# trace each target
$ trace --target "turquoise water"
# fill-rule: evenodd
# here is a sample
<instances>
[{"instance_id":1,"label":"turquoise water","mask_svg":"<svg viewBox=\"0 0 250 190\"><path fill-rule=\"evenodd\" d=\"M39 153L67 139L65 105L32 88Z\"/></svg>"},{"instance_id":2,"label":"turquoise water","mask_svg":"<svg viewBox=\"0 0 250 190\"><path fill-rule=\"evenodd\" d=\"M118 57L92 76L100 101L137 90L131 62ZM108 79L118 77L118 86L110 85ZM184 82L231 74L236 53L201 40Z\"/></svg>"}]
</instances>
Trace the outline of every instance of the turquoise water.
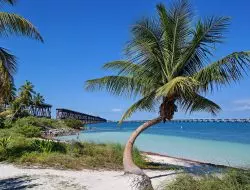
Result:
<instances>
[{"instance_id":1,"label":"turquoise water","mask_svg":"<svg viewBox=\"0 0 250 190\"><path fill-rule=\"evenodd\" d=\"M147 130L142 134L138 138L135 145L141 150L154 152L164 154L171 156L184 158L206 162L217 164L227 165L235 167L245 167L250 168L250 123L167 123L165 124L161 123ZM89 125L91 130L81 132L79 136L79 140L84 141L90 141L100 143L106 143L108 142L125 144L129 136L134 129L142 123L137 122L128 122L117 128L117 123L108 123ZM77 140L77 135L69 136L60 137L60 139L67 140Z\"/></svg>"}]
</instances>

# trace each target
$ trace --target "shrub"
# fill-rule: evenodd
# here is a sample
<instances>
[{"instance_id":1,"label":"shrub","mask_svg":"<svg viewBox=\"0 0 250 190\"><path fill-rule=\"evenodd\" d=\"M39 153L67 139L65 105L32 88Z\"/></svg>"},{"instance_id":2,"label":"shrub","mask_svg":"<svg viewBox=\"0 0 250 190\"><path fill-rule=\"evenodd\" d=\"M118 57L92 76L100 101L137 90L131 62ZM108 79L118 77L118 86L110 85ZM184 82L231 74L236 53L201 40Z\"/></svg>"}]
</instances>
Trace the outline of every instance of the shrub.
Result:
<instances>
[{"instance_id":1,"label":"shrub","mask_svg":"<svg viewBox=\"0 0 250 190\"><path fill-rule=\"evenodd\" d=\"M10 143L11 139L10 135L9 137L6 137L0 138L0 148L5 152L7 152L7 149Z\"/></svg>"},{"instance_id":2,"label":"shrub","mask_svg":"<svg viewBox=\"0 0 250 190\"><path fill-rule=\"evenodd\" d=\"M10 145L9 143L8 150L8 157L5 159L11 162L14 161L18 160L21 156L27 152L32 152L33 150L31 146L31 141L28 139L24 137L20 136L15 136L15 138L11 138Z\"/></svg>"},{"instance_id":3,"label":"shrub","mask_svg":"<svg viewBox=\"0 0 250 190\"><path fill-rule=\"evenodd\" d=\"M41 135L41 129L35 126L31 125L22 125L24 126L20 125L22 126L16 126L15 129L16 132L21 134L28 138L35 137L40 137Z\"/></svg>"},{"instance_id":4,"label":"shrub","mask_svg":"<svg viewBox=\"0 0 250 190\"><path fill-rule=\"evenodd\" d=\"M19 119L15 122L15 126L22 126L29 125L36 126L43 129L50 128L67 128L67 127L63 121L53 119L43 118L38 118L30 116L30 117L21 118Z\"/></svg>"},{"instance_id":5,"label":"shrub","mask_svg":"<svg viewBox=\"0 0 250 190\"><path fill-rule=\"evenodd\" d=\"M83 123L79 120L71 119L65 119L67 120L63 120L63 121L67 127L68 126L70 128L77 129L81 129L83 127Z\"/></svg>"},{"instance_id":6,"label":"shrub","mask_svg":"<svg viewBox=\"0 0 250 190\"><path fill-rule=\"evenodd\" d=\"M66 153L66 145L62 143L52 141L48 140L37 140L37 139L32 141L32 147L33 147L35 151L46 153L57 152Z\"/></svg>"}]
</instances>

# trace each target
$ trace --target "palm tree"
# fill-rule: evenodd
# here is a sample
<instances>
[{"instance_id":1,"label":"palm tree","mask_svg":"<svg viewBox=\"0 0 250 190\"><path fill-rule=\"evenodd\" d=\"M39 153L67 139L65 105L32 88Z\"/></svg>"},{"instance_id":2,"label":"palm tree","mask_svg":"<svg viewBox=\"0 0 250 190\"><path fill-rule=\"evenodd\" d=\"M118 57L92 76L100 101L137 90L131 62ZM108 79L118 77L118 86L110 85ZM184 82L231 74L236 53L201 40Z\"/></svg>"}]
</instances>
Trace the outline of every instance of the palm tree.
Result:
<instances>
[{"instance_id":1,"label":"palm tree","mask_svg":"<svg viewBox=\"0 0 250 190\"><path fill-rule=\"evenodd\" d=\"M6 87L6 90L2 93L2 97L0 99L0 104L4 105L6 107L8 105L9 105L15 100L16 96L16 88L13 82L9 83Z\"/></svg>"},{"instance_id":2,"label":"palm tree","mask_svg":"<svg viewBox=\"0 0 250 190\"><path fill-rule=\"evenodd\" d=\"M216 44L223 42L224 34L228 27L230 22L229 17L212 17L200 20L194 25L193 13L189 2L185 0L180 0L175 3L167 10L163 4L157 4L157 18L145 18L137 22L132 28L132 38L125 48L125 52L126 60L119 60L105 64L103 68L118 72L118 74L86 81L86 90L101 90L105 89L114 95L124 95L130 97L140 97L140 99L129 108L124 114L120 122L130 117L135 111L142 110L159 112L159 116L145 123L137 128L130 137L125 147L123 158L123 163L125 172L140 175L145 175L143 171L135 165L132 159L132 151L134 143L139 134L151 126L160 122L172 119L177 107L186 112L205 111L215 115L221 110L220 106L205 97L206 94L219 87L227 85L242 78L245 71L249 69L250 57L250 52L234 52L217 61L210 63Z\"/></svg>"},{"instance_id":3,"label":"palm tree","mask_svg":"<svg viewBox=\"0 0 250 190\"><path fill-rule=\"evenodd\" d=\"M25 107L32 105L33 103L33 96L36 94L34 90L34 86L31 82L27 81L25 81L25 84L20 87L19 90L19 97L23 105L27 106Z\"/></svg>"},{"instance_id":4,"label":"palm tree","mask_svg":"<svg viewBox=\"0 0 250 190\"><path fill-rule=\"evenodd\" d=\"M33 103L33 105L38 106L42 105L43 103L44 105L45 100L43 96L39 93L35 94L32 101Z\"/></svg>"},{"instance_id":5,"label":"palm tree","mask_svg":"<svg viewBox=\"0 0 250 190\"><path fill-rule=\"evenodd\" d=\"M27 20L20 16L16 14L8 13L4 12L0 12L0 32L1 36L5 36L7 37L10 35L20 35L29 37L40 41L43 42L43 39L36 28ZM1 97L5 96L3 94L7 91L11 89L7 88L13 83L13 75L15 74L17 66L16 57L13 55L7 50L2 47L0 47L0 97ZM14 5L16 1L14 0L0 0L0 5L4 3L11 5Z\"/></svg>"}]
</instances>

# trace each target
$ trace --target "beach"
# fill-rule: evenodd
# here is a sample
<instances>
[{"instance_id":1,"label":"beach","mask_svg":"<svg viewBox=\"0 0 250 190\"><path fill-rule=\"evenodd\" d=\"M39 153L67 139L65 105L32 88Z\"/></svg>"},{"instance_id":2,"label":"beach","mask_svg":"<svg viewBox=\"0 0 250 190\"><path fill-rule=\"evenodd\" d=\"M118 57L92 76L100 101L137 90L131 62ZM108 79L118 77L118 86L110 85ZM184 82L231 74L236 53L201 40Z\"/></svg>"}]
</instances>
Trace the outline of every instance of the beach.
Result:
<instances>
[{"instance_id":1,"label":"beach","mask_svg":"<svg viewBox=\"0 0 250 190\"><path fill-rule=\"evenodd\" d=\"M113 170L88 170L86 169L78 171L70 170L63 170L47 168L40 168L33 166L32 167L16 166L12 164L2 163L0 165L0 189L4 189L25 188L41 190L46 189L55 190L62 189L79 190L77 189L94 190L109 190L113 189L116 190L130 190L137 189L133 187L133 180L135 176L131 175L125 175L122 170L117 171ZM170 170L144 170L146 174L150 177L154 188L158 190L162 189L162 185L170 182L174 180L178 174L189 173L196 174L200 174L203 172L215 172L218 168L214 166L193 161L170 157L144 152L144 156L146 156L148 161L161 164L167 164L175 166L180 166L180 169Z\"/></svg>"},{"instance_id":2,"label":"beach","mask_svg":"<svg viewBox=\"0 0 250 190\"><path fill-rule=\"evenodd\" d=\"M19 189L26 188L40 190L48 189L53 190L65 189L74 190L82 189L85 190L118 190L125 190L136 189L132 187L133 183L132 177L135 176L124 175L123 171L116 171L94 170L85 170L79 171L67 170L45 169L37 169L23 168L8 164L0 164L0 189ZM144 171L152 178L152 184L157 190L163 181L172 181L176 175L176 171L153 171L148 170Z\"/></svg>"}]
</instances>

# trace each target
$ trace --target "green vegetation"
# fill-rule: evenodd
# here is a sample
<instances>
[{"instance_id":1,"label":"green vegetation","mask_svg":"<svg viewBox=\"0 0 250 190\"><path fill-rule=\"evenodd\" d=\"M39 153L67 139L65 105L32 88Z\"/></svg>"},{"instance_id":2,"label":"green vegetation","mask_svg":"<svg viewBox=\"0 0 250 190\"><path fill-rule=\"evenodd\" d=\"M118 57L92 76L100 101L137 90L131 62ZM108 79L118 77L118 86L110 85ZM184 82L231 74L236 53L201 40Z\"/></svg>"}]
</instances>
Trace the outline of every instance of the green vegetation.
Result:
<instances>
[{"instance_id":1,"label":"green vegetation","mask_svg":"<svg viewBox=\"0 0 250 190\"><path fill-rule=\"evenodd\" d=\"M234 171L230 171L222 176L221 177L211 176L200 177L196 178L189 175L185 175L179 176L173 182L168 185L166 185L164 189L167 190L249 190L250 188L250 171L237 170L232 170Z\"/></svg>"},{"instance_id":2,"label":"green vegetation","mask_svg":"<svg viewBox=\"0 0 250 190\"><path fill-rule=\"evenodd\" d=\"M41 137L41 131L49 129L72 128L77 129L83 125L80 122L73 120L60 121L51 119L30 117L24 117L11 122L8 119L8 122L4 121L3 124L5 125L0 131L0 161L6 161L24 165L36 165L44 167L66 168L75 169L91 168L96 169L102 168L109 169L122 169L122 163L123 157L122 155L124 147L118 144L101 144L74 142L68 143L56 142L49 140L45 140L36 137ZM143 168L160 169L174 169L167 166L156 165L152 163L147 163L142 155L140 154L139 150L135 148L134 151L134 159L137 164Z\"/></svg>"},{"instance_id":3,"label":"green vegetation","mask_svg":"<svg viewBox=\"0 0 250 190\"><path fill-rule=\"evenodd\" d=\"M30 125L38 127L42 129L51 128L51 129L62 128L66 128L70 127L68 126L64 123L64 121L54 119L42 118L38 118L31 116L27 117L21 118L14 122L14 126L18 127L22 126L26 126Z\"/></svg>"},{"instance_id":4,"label":"green vegetation","mask_svg":"<svg viewBox=\"0 0 250 190\"><path fill-rule=\"evenodd\" d=\"M65 129L69 128L76 129L83 129L84 127L80 120L60 120L44 118L38 118L31 116L29 116L27 117L20 118L15 121L10 121L9 119L5 119L0 117L0 128L12 128L20 131L20 133L22 133L21 131L22 129L27 131L26 128L30 128L31 129L36 128L42 131L50 129L60 129L65 128Z\"/></svg>"},{"instance_id":5,"label":"green vegetation","mask_svg":"<svg viewBox=\"0 0 250 190\"><path fill-rule=\"evenodd\" d=\"M124 147L118 144L105 144L83 143L78 142L66 143L56 142L48 140L44 140L31 138L26 138L25 135L20 134L14 138L4 137L0 137L0 161L6 161L13 162L18 164L27 165L36 165L44 167L64 168L75 169L79 169L88 168L97 169L101 168L110 169L122 169L122 155ZM146 162L137 149L134 149L134 159L137 164L144 168L151 168L160 169L162 166L152 166ZM0 132L3 132L1 136L9 134L13 134L13 131L9 131L12 129L2 129ZM18 134L15 130L15 134L18 135Z\"/></svg>"},{"instance_id":6,"label":"green vegetation","mask_svg":"<svg viewBox=\"0 0 250 190\"><path fill-rule=\"evenodd\" d=\"M67 119L63 121L65 125L69 127L70 128L77 129L81 129L83 126L82 122L78 120L72 119Z\"/></svg>"},{"instance_id":7,"label":"green vegetation","mask_svg":"<svg viewBox=\"0 0 250 190\"><path fill-rule=\"evenodd\" d=\"M5 101L1 103L9 105L8 106L8 108L0 113L0 116L8 118L11 120L15 120L15 119L29 116L28 108L34 109L34 107L38 107L43 105L45 100L43 96L39 93L38 93L34 90L34 86L31 82L27 81L25 81L25 83L19 88L19 92L17 96L16 94L16 90L13 86L12 89L12 94L8 101L5 98Z\"/></svg>"},{"instance_id":8,"label":"green vegetation","mask_svg":"<svg viewBox=\"0 0 250 190\"><path fill-rule=\"evenodd\" d=\"M27 152L20 157L17 161L19 163L31 165L40 165L52 167L63 168L77 169L90 168L97 169L101 168L112 169L122 169L122 156L123 146L116 144L105 144L83 143L71 143L73 144L60 143L54 144L54 142L50 144L49 142L43 142L41 148L35 148L40 151L35 151ZM135 160L143 167L147 167L146 163L140 155L138 150L136 152L136 156Z\"/></svg>"}]
</instances>

